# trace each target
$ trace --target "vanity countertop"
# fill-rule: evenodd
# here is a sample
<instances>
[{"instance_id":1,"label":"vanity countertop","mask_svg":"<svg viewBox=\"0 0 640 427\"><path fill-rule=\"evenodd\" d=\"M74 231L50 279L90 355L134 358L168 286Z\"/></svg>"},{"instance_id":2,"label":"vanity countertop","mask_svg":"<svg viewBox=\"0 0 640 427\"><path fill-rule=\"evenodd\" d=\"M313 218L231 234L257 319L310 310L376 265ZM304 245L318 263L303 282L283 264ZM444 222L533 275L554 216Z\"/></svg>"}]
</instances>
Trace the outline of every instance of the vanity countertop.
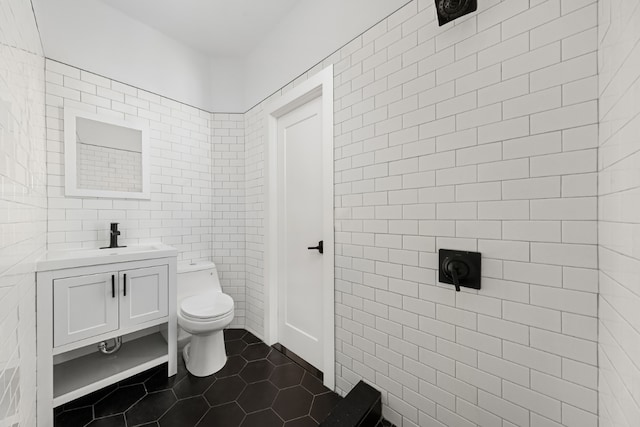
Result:
<instances>
[{"instance_id":1,"label":"vanity countertop","mask_svg":"<svg viewBox=\"0 0 640 427\"><path fill-rule=\"evenodd\" d=\"M97 248L81 248L68 250L54 251L49 251L37 261L36 271L47 271L78 267L108 264L122 262L144 260L169 257L177 255L177 249L161 243L152 243L150 244L132 245L127 247L99 249Z\"/></svg>"}]
</instances>

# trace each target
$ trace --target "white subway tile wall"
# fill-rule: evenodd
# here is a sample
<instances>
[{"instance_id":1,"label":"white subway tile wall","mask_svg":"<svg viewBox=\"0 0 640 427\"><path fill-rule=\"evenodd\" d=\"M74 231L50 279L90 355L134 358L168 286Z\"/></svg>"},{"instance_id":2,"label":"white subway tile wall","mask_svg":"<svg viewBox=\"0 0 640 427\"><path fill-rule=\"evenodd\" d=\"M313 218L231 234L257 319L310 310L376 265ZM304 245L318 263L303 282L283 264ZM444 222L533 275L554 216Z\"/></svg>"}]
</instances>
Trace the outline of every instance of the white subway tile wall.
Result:
<instances>
[{"instance_id":1,"label":"white subway tile wall","mask_svg":"<svg viewBox=\"0 0 640 427\"><path fill-rule=\"evenodd\" d=\"M232 326L244 326L245 274L244 212L244 114L214 114L51 60L46 60L47 165L48 203L48 250L101 246L108 242L109 222L119 222L121 231L120 242L126 245L160 241L178 248L178 261L212 260L216 263L224 291L235 299L235 315ZM66 197L64 191L64 169L63 110L65 106L124 119L135 117L146 121L150 129L151 168L151 200L137 200Z\"/></svg>"},{"instance_id":2,"label":"white subway tile wall","mask_svg":"<svg viewBox=\"0 0 640 427\"><path fill-rule=\"evenodd\" d=\"M399 426L595 426L597 423L597 6L596 0L501 0L479 1L478 12L438 28L433 0L414 0L342 48L272 97L277 97L329 64L335 65L336 380L339 391L346 393L361 378L370 382L383 392L384 416ZM265 140L264 107L269 99L246 113L247 327L260 334L263 329L263 145ZM437 251L442 247L483 252L483 288L456 293L452 287L437 283ZM632 261L634 229L609 223L607 231L627 238L628 247L605 251L605 260L610 260L612 272L625 260L628 270L637 270ZM606 211L621 221L636 212L613 192L611 207ZM626 4L616 15L631 28L639 11L634 0L605 3ZM626 155L632 163L631 145L614 135L609 164ZM617 278L628 286L610 285L612 301L625 289L630 298L617 299L616 305L630 301L633 274ZM620 78L629 84L638 77L638 60ZM621 314L610 309L604 322L618 325ZM617 333L637 337L630 321ZM632 103L637 91L628 91L619 108ZM629 357L618 369L637 369ZM627 355L636 355L637 346L629 341ZM619 377L607 387L625 387ZM619 346L614 355L616 359L624 354ZM619 252L628 249L629 256L620 257ZM636 127L626 127L630 138Z\"/></svg>"},{"instance_id":3,"label":"white subway tile wall","mask_svg":"<svg viewBox=\"0 0 640 427\"><path fill-rule=\"evenodd\" d=\"M264 113L261 103L245 114L245 212L246 272L245 295L245 327L260 337L264 337L264 296L263 289L264 213L265 204L264 195L264 124Z\"/></svg>"},{"instance_id":4,"label":"white subway tile wall","mask_svg":"<svg viewBox=\"0 0 640 427\"><path fill-rule=\"evenodd\" d=\"M20 0L0 1L0 426L36 426L36 352L35 261L44 252L46 245L46 168L44 60L38 32L30 3Z\"/></svg>"},{"instance_id":5,"label":"white subway tile wall","mask_svg":"<svg viewBox=\"0 0 640 427\"><path fill-rule=\"evenodd\" d=\"M599 231L600 294L599 301L599 394L601 427L632 427L640 424L640 313L640 125L640 26L640 3L635 0L600 0L599 5L599 115L600 119L599 158ZM584 416L582 411L566 415L576 425L581 425ZM583 327L576 330L582 333Z\"/></svg>"},{"instance_id":6,"label":"white subway tile wall","mask_svg":"<svg viewBox=\"0 0 640 427\"><path fill-rule=\"evenodd\" d=\"M234 299L234 319L230 327L245 327L245 278L246 274L245 247L245 169L244 114L230 114L212 113L211 117L212 167L212 233L211 240L213 260L217 265L223 290Z\"/></svg>"}]
</instances>

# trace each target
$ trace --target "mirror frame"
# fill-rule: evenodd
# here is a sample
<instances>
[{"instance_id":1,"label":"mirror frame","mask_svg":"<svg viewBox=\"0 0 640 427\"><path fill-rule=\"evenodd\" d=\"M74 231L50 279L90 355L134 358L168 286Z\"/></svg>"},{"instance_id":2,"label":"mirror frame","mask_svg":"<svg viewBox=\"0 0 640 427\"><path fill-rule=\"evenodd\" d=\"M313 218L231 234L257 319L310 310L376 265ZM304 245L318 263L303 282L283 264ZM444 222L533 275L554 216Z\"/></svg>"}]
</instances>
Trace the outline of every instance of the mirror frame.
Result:
<instances>
[{"instance_id":1,"label":"mirror frame","mask_svg":"<svg viewBox=\"0 0 640 427\"><path fill-rule=\"evenodd\" d=\"M141 120L136 118L118 119L113 117L65 107L64 112L64 147L65 195L73 197L84 197L130 199L150 199L150 164L149 141L149 127ZM82 118L131 129L141 131L141 153L142 191L138 192L114 191L95 189L79 189L77 183L77 150L76 123L77 118Z\"/></svg>"}]
</instances>

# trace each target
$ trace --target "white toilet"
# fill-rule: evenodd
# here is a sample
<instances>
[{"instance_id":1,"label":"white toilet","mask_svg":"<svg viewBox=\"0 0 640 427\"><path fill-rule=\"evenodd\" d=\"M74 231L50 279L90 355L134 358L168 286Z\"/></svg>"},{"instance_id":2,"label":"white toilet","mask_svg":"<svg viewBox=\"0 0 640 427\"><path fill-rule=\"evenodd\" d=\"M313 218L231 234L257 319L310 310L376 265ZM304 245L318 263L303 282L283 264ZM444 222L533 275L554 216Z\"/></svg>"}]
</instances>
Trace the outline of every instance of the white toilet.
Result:
<instances>
[{"instance_id":1,"label":"white toilet","mask_svg":"<svg viewBox=\"0 0 640 427\"><path fill-rule=\"evenodd\" d=\"M215 264L211 262L203 262L192 264L183 264L178 266L177 277L178 336L179 344L188 338L187 334L191 334L190 342L183 348L183 355L187 369L192 375L200 377L212 375L223 367L227 360L223 333L223 329L230 324L234 316L234 301L230 296L223 293L221 287Z\"/></svg>"}]
</instances>

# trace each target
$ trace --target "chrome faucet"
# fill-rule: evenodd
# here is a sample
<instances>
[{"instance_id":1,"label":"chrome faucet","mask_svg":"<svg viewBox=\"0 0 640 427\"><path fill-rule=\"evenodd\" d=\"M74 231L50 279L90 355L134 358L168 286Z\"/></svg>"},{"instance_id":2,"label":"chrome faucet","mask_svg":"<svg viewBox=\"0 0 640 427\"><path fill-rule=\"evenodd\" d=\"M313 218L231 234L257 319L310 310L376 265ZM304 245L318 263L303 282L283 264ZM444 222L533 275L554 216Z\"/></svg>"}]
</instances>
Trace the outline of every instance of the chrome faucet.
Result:
<instances>
[{"instance_id":1,"label":"chrome faucet","mask_svg":"<svg viewBox=\"0 0 640 427\"><path fill-rule=\"evenodd\" d=\"M110 245L111 246L99 248L101 249L114 248L127 247L125 246L119 246L118 243L118 237L121 233L118 229L118 224L120 223L111 223L110 226Z\"/></svg>"}]
</instances>

